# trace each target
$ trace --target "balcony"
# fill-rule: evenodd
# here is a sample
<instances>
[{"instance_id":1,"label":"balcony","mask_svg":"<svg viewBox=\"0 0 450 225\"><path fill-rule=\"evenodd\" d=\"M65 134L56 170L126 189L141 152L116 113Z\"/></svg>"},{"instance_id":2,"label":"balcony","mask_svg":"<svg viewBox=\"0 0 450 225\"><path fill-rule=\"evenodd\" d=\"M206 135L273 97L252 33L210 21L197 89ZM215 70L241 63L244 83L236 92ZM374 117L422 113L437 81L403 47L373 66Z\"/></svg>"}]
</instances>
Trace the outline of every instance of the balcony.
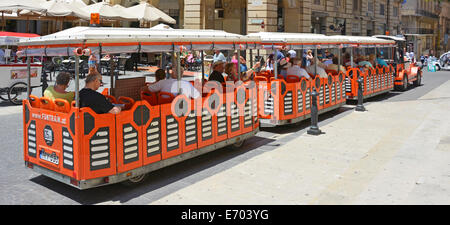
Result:
<instances>
[{"instance_id":1,"label":"balcony","mask_svg":"<svg viewBox=\"0 0 450 225\"><path fill-rule=\"evenodd\" d=\"M430 28L404 28L405 33L410 34L433 34L434 32L434 30Z\"/></svg>"},{"instance_id":2,"label":"balcony","mask_svg":"<svg viewBox=\"0 0 450 225\"><path fill-rule=\"evenodd\" d=\"M438 19L439 17L439 15L435 13L424 10L418 9L416 9L416 14L420 15L418 16L423 16L435 19Z\"/></svg>"}]
</instances>

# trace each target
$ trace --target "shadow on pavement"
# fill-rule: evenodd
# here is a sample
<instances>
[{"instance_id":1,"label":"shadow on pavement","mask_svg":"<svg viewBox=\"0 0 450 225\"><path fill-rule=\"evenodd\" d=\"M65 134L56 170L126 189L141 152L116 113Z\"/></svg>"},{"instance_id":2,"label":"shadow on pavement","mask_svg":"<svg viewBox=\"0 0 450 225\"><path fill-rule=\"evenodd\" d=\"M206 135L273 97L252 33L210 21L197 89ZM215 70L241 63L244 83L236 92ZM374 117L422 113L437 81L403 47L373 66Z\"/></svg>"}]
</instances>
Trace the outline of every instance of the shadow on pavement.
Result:
<instances>
[{"instance_id":1,"label":"shadow on pavement","mask_svg":"<svg viewBox=\"0 0 450 225\"><path fill-rule=\"evenodd\" d=\"M147 174L146 180L139 184L131 186L127 186L122 184L116 184L84 190L80 190L42 175L32 178L31 181L84 205L96 204L110 201L124 204L138 197L145 198L128 204L148 204L174 192L235 166L265 152L266 151L257 149L274 141L274 140L255 136L247 139L241 149L233 149L228 146L170 166L157 170Z\"/></svg>"}]
</instances>

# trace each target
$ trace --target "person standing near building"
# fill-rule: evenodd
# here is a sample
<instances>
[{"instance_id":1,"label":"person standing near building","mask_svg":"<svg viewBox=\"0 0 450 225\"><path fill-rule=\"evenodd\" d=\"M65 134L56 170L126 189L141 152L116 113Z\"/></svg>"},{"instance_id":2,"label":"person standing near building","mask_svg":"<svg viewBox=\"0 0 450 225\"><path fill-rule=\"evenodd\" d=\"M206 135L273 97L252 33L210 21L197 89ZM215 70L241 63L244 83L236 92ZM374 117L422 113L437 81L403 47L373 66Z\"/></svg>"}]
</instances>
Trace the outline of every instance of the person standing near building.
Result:
<instances>
[{"instance_id":1,"label":"person standing near building","mask_svg":"<svg viewBox=\"0 0 450 225\"><path fill-rule=\"evenodd\" d=\"M218 62L216 61L221 61L225 63L226 62L226 58L223 53L219 50L216 50L214 55L213 58L213 63Z\"/></svg>"}]
</instances>

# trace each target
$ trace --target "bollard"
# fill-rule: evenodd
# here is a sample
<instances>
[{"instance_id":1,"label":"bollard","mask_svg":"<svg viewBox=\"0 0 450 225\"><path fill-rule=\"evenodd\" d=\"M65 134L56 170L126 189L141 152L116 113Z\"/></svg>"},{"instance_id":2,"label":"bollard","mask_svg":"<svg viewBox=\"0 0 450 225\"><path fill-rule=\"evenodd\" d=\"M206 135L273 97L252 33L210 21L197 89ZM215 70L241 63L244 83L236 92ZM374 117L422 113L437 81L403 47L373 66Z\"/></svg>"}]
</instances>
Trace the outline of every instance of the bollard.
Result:
<instances>
[{"instance_id":1,"label":"bollard","mask_svg":"<svg viewBox=\"0 0 450 225\"><path fill-rule=\"evenodd\" d=\"M312 98L311 115L311 125L309 129L307 130L307 134L316 135L318 135L322 133L320 129L318 127L318 113L317 98L318 94L314 88L311 94Z\"/></svg>"},{"instance_id":2,"label":"bollard","mask_svg":"<svg viewBox=\"0 0 450 225\"><path fill-rule=\"evenodd\" d=\"M357 105L355 109L357 111L362 111L360 112L366 111L365 107L363 105L363 84L364 80L363 77L359 77L357 81L358 83L358 101Z\"/></svg>"}]
</instances>

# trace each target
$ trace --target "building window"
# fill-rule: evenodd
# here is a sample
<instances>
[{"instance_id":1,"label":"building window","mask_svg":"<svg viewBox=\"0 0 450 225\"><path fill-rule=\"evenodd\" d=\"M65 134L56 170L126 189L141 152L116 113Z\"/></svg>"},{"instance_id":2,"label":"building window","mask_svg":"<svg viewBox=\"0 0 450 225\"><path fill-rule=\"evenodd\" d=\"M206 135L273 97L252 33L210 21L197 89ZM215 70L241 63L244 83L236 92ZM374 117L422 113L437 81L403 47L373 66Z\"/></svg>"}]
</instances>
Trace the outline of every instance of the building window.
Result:
<instances>
[{"instance_id":1,"label":"building window","mask_svg":"<svg viewBox=\"0 0 450 225\"><path fill-rule=\"evenodd\" d=\"M355 11L359 11L359 0L353 0L353 10Z\"/></svg>"},{"instance_id":2,"label":"building window","mask_svg":"<svg viewBox=\"0 0 450 225\"><path fill-rule=\"evenodd\" d=\"M282 0L278 0L277 18L277 32L283 32L285 31L284 20L284 11L283 4Z\"/></svg>"},{"instance_id":3,"label":"building window","mask_svg":"<svg viewBox=\"0 0 450 225\"><path fill-rule=\"evenodd\" d=\"M215 0L215 8L218 9L222 9L223 7L223 5L222 0Z\"/></svg>"},{"instance_id":4,"label":"building window","mask_svg":"<svg viewBox=\"0 0 450 225\"><path fill-rule=\"evenodd\" d=\"M399 8L397 7L393 7L393 15L394 17L398 17Z\"/></svg>"},{"instance_id":5,"label":"building window","mask_svg":"<svg viewBox=\"0 0 450 225\"><path fill-rule=\"evenodd\" d=\"M319 5L321 4L321 1L319 0L314 0L314 4Z\"/></svg>"},{"instance_id":6,"label":"building window","mask_svg":"<svg viewBox=\"0 0 450 225\"><path fill-rule=\"evenodd\" d=\"M380 4L380 15L385 15L385 8L384 10L385 5L384 4Z\"/></svg>"},{"instance_id":7,"label":"building window","mask_svg":"<svg viewBox=\"0 0 450 225\"><path fill-rule=\"evenodd\" d=\"M369 12L373 12L374 10L373 4L373 0L368 0L368 4L367 2L368 6L368 10Z\"/></svg>"}]
</instances>

